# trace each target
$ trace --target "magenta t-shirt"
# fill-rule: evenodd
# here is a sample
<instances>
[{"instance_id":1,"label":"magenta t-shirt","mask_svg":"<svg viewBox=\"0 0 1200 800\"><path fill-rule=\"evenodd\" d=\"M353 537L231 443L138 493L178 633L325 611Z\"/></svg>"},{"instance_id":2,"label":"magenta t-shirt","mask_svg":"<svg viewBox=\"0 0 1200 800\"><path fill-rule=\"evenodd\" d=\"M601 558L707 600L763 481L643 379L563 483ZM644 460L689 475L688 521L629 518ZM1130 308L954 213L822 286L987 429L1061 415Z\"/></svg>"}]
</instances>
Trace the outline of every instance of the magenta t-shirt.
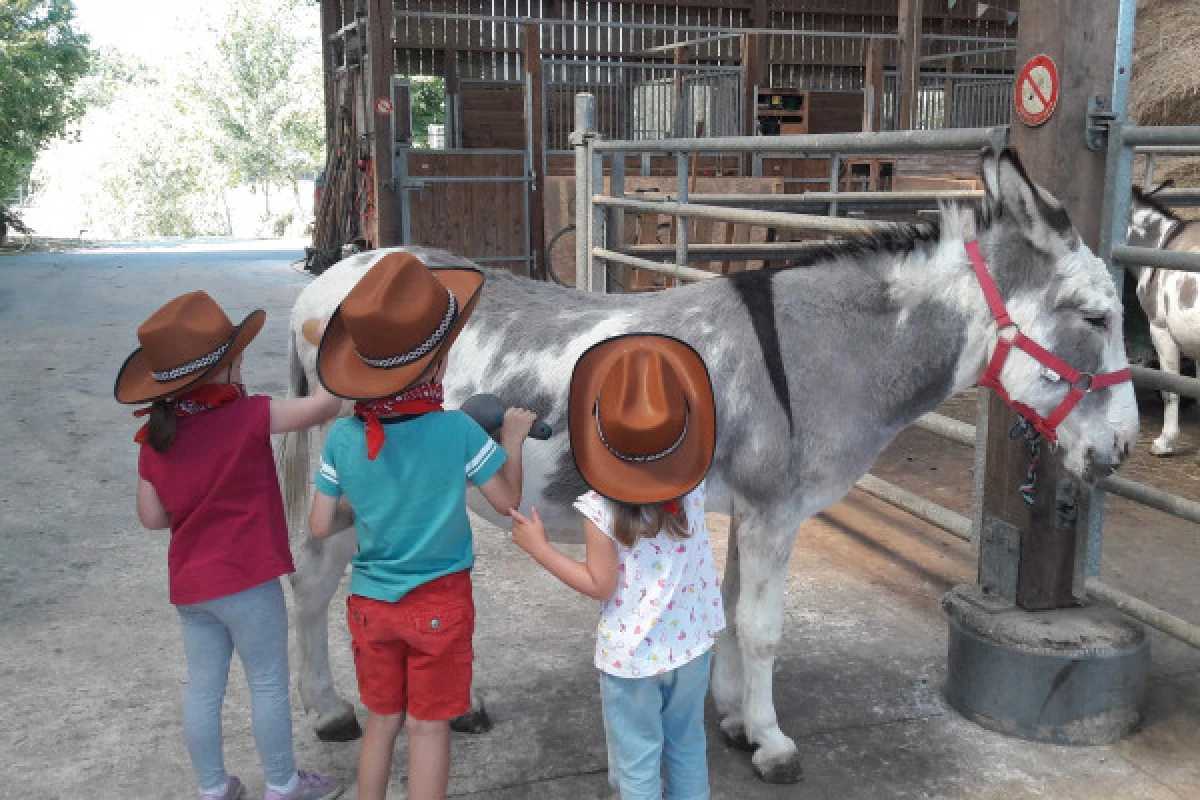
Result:
<instances>
[{"instance_id":1,"label":"magenta t-shirt","mask_svg":"<svg viewBox=\"0 0 1200 800\"><path fill-rule=\"evenodd\" d=\"M164 454L142 445L138 474L152 484L172 520L168 560L171 603L178 605L194 604L239 592L294 571L283 504L270 439L270 397L250 396L213 410L178 419L176 440Z\"/></svg>"}]
</instances>

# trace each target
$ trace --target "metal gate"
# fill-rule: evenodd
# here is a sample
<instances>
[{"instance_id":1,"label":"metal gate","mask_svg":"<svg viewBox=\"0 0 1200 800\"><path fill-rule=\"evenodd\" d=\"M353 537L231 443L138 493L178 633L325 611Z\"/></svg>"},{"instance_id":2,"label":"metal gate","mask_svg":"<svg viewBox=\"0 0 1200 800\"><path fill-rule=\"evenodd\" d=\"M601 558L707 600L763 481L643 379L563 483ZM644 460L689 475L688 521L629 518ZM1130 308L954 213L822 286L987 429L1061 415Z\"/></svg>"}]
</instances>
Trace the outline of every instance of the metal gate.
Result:
<instances>
[{"instance_id":1,"label":"metal gate","mask_svg":"<svg viewBox=\"0 0 1200 800\"><path fill-rule=\"evenodd\" d=\"M401 220L401 241L406 244L443 248L486 266L507 267L527 276L531 270L530 192L533 179L524 82L514 81L462 80L459 91L446 97L448 148L414 148L410 139L395 142L394 170ZM468 130L460 123L468 115L488 121ZM393 113L401 113L398 103Z\"/></svg>"}]
</instances>

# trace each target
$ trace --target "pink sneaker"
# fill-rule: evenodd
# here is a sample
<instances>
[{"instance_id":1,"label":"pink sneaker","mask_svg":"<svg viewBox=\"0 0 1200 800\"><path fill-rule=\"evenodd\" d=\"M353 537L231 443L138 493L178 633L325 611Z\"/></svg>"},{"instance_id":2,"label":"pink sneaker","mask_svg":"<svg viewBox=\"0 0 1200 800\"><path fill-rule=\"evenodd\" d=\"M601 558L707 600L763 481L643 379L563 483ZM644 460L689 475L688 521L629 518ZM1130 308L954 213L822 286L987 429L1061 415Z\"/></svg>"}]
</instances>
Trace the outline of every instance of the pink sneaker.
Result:
<instances>
[{"instance_id":1,"label":"pink sneaker","mask_svg":"<svg viewBox=\"0 0 1200 800\"><path fill-rule=\"evenodd\" d=\"M299 780L297 787L290 792L285 794L277 792L269 788L265 791L264 800L333 800L342 794L345 788L340 779L298 770Z\"/></svg>"},{"instance_id":2,"label":"pink sneaker","mask_svg":"<svg viewBox=\"0 0 1200 800\"><path fill-rule=\"evenodd\" d=\"M237 776L230 774L227 778L227 786L225 792L221 794L199 793L199 800L241 800L245 792L245 787Z\"/></svg>"}]
</instances>

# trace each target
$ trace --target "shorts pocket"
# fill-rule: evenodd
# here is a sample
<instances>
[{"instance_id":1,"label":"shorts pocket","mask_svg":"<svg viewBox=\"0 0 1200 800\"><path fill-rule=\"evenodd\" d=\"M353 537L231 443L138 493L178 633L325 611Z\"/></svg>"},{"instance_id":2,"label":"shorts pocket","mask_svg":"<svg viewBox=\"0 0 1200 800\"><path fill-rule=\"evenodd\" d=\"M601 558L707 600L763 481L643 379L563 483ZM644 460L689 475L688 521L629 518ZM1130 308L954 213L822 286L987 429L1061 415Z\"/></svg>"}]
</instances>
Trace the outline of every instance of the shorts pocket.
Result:
<instances>
[{"instance_id":1,"label":"shorts pocket","mask_svg":"<svg viewBox=\"0 0 1200 800\"><path fill-rule=\"evenodd\" d=\"M409 614L420 649L430 655L440 655L464 650L470 654L473 629L473 609L466 607L449 607L433 609L410 609Z\"/></svg>"}]
</instances>

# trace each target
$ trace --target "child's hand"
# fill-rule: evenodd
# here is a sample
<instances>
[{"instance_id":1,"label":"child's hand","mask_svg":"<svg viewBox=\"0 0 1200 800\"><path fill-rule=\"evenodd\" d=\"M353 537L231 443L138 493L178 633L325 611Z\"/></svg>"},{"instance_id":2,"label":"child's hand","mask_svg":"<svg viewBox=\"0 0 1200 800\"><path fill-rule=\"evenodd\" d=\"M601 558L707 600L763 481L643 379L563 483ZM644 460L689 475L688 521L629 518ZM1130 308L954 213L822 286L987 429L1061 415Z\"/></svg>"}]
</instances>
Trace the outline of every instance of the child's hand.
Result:
<instances>
[{"instance_id":1,"label":"child's hand","mask_svg":"<svg viewBox=\"0 0 1200 800\"><path fill-rule=\"evenodd\" d=\"M512 537L514 542L524 550L531 554L540 547L547 546L547 535L536 507L531 510L531 518L526 518L515 509L511 509L510 514L513 521L513 528Z\"/></svg>"},{"instance_id":2,"label":"child's hand","mask_svg":"<svg viewBox=\"0 0 1200 800\"><path fill-rule=\"evenodd\" d=\"M538 417L532 412L522 408L514 407L507 410L504 416L501 432L501 437L503 441L515 444L522 444L527 437L532 426Z\"/></svg>"}]
</instances>

